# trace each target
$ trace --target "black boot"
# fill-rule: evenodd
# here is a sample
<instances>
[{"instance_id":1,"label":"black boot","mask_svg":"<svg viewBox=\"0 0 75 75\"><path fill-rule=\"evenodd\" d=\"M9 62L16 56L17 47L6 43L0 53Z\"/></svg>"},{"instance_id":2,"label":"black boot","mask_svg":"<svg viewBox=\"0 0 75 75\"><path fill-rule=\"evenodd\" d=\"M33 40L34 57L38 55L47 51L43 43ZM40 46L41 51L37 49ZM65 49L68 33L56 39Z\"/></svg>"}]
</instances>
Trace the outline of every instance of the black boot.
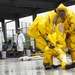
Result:
<instances>
[{"instance_id":1,"label":"black boot","mask_svg":"<svg viewBox=\"0 0 75 75\"><path fill-rule=\"evenodd\" d=\"M49 63L45 63L47 64L44 64L45 70L50 70L52 68Z\"/></svg>"},{"instance_id":2,"label":"black boot","mask_svg":"<svg viewBox=\"0 0 75 75\"><path fill-rule=\"evenodd\" d=\"M52 68L55 69L56 69L61 66L60 64L58 65L52 65Z\"/></svg>"},{"instance_id":3,"label":"black boot","mask_svg":"<svg viewBox=\"0 0 75 75\"><path fill-rule=\"evenodd\" d=\"M67 64L65 67L65 69L71 69L72 64Z\"/></svg>"},{"instance_id":4,"label":"black boot","mask_svg":"<svg viewBox=\"0 0 75 75\"><path fill-rule=\"evenodd\" d=\"M74 61L71 65L71 68L75 68L75 63Z\"/></svg>"},{"instance_id":5,"label":"black boot","mask_svg":"<svg viewBox=\"0 0 75 75\"><path fill-rule=\"evenodd\" d=\"M66 68L64 69L68 69L75 68L75 62L72 62L74 63L68 64L64 67Z\"/></svg>"}]
</instances>

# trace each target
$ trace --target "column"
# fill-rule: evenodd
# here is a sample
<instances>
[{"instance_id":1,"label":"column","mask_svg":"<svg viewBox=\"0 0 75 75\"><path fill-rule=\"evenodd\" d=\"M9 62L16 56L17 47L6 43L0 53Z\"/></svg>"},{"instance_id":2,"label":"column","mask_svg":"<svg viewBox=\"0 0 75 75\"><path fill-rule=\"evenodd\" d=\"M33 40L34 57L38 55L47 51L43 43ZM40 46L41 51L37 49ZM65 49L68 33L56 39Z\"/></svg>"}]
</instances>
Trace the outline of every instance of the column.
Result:
<instances>
[{"instance_id":1,"label":"column","mask_svg":"<svg viewBox=\"0 0 75 75\"><path fill-rule=\"evenodd\" d=\"M34 38L34 49L36 53L37 51L36 46L36 42ZM37 14L34 13L33 16L33 21L34 21L37 15Z\"/></svg>"},{"instance_id":2,"label":"column","mask_svg":"<svg viewBox=\"0 0 75 75\"><path fill-rule=\"evenodd\" d=\"M4 20L4 19L1 21L2 25L2 30L4 35L4 39L6 43L7 42L7 38L6 27Z\"/></svg>"},{"instance_id":3,"label":"column","mask_svg":"<svg viewBox=\"0 0 75 75\"><path fill-rule=\"evenodd\" d=\"M20 27L19 18L16 18L15 20L15 24L16 30Z\"/></svg>"}]
</instances>

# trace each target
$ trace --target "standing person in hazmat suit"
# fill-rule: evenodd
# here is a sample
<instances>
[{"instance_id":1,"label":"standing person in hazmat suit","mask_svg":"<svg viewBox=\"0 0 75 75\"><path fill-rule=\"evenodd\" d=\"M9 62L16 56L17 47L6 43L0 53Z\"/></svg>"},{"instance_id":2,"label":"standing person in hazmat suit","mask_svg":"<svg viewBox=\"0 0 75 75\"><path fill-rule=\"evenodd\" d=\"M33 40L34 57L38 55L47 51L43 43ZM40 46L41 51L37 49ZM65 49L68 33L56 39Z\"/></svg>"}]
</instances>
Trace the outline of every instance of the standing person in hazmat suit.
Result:
<instances>
[{"instance_id":1,"label":"standing person in hazmat suit","mask_svg":"<svg viewBox=\"0 0 75 75\"><path fill-rule=\"evenodd\" d=\"M4 35L2 31L2 28L0 26L0 59L2 59L2 48L4 44Z\"/></svg>"},{"instance_id":2,"label":"standing person in hazmat suit","mask_svg":"<svg viewBox=\"0 0 75 75\"><path fill-rule=\"evenodd\" d=\"M18 54L19 57L23 56L23 52L25 43L25 39L24 35L20 30L20 28L18 28L17 31L17 33L14 38L14 46L16 43Z\"/></svg>"},{"instance_id":3,"label":"standing person in hazmat suit","mask_svg":"<svg viewBox=\"0 0 75 75\"><path fill-rule=\"evenodd\" d=\"M72 63L73 61L72 68L75 64L75 39L74 41L75 33L75 16L74 12L73 12L66 7L65 5L61 4L56 8L56 11L59 17L57 21L57 23L62 23L66 26L65 27L66 41L67 46L70 51L71 55Z\"/></svg>"},{"instance_id":4,"label":"standing person in hazmat suit","mask_svg":"<svg viewBox=\"0 0 75 75\"><path fill-rule=\"evenodd\" d=\"M65 40L66 36L64 32L64 24L60 23L55 27L55 31L51 34L48 34L48 38L49 42L48 40L48 45L45 49L44 63L45 62L49 64L47 65L49 66L45 65L45 69L52 69L50 68L55 67L53 63L53 56L57 58L60 62L62 70L63 69L70 69L71 68L71 64L68 64L66 54L66 45Z\"/></svg>"}]
</instances>

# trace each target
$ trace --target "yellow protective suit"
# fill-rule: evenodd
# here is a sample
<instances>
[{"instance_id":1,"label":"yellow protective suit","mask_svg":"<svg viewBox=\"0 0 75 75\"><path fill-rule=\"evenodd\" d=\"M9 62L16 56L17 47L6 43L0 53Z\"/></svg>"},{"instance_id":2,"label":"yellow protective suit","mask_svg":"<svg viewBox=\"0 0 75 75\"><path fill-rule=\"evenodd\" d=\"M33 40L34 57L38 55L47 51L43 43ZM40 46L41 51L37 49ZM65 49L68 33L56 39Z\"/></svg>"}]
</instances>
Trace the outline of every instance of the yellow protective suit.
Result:
<instances>
[{"instance_id":1,"label":"yellow protective suit","mask_svg":"<svg viewBox=\"0 0 75 75\"><path fill-rule=\"evenodd\" d=\"M39 16L37 16L33 23L29 26L28 33L28 35L34 38L35 38L36 42L36 47L37 47L44 52L45 52L45 48L47 45L47 43L45 39L43 38L47 35L49 35L47 34L52 32L53 23L53 19L57 14L54 12L50 11L48 12L47 13L45 17Z\"/></svg>"},{"instance_id":2,"label":"yellow protective suit","mask_svg":"<svg viewBox=\"0 0 75 75\"><path fill-rule=\"evenodd\" d=\"M68 38L66 38L66 42L67 46L71 53L72 62L75 62L75 42L74 37L75 39L75 32L74 34L75 30L75 16L74 12L70 11L72 10L67 9L67 7L65 5L61 4L56 8L56 11L58 14L59 15L59 10L64 10L66 13L66 17L64 21L63 22L59 16L58 21L57 23L63 23L65 26L65 31L66 35L68 32L69 34Z\"/></svg>"},{"instance_id":3,"label":"yellow protective suit","mask_svg":"<svg viewBox=\"0 0 75 75\"><path fill-rule=\"evenodd\" d=\"M34 38L35 40L38 40L36 41L36 45L38 48L44 52L44 48L47 46L47 44L43 37L41 36L40 32L39 33L38 24L39 24L39 22L41 22L44 17L43 16L37 16L31 25L29 26L29 28L28 28L28 32L27 32L30 37ZM39 39L41 39L39 40ZM41 41L40 40L41 40Z\"/></svg>"},{"instance_id":4,"label":"yellow protective suit","mask_svg":"<svg viewBox=\"0 0 75 75\"><path fill-rule=\"evenodd\" d=\"M51 67L53 64L53 56L54 56L58 59L60 60L61 66L64 70L65 68L65 66L68 62L67 61L65 49L66 47L65 38L65 34L61 33L58 28L60 24L58 24L55 29L55 32L51 34L48 35L49 43L50 44L56 47L52 49L51 48L50 49L48 45L45 49L44 63L50 63Z\"/></svg>"},{"instance_id":5,"label":"yellow protective suit","mask_svg":"<svg viewBox=\"0 0 75 75\"><path fill-rule=\"evenodd\" d=\"M54 12L51 11L47 12L46 16L44 17L46 18L43 18L41 22L39 22L38 28L40 32L42 35L43 36L47 36L48 34L53 32L54 24L53 22L54 18L58 15Z\"/></svg>"}]
</instances>

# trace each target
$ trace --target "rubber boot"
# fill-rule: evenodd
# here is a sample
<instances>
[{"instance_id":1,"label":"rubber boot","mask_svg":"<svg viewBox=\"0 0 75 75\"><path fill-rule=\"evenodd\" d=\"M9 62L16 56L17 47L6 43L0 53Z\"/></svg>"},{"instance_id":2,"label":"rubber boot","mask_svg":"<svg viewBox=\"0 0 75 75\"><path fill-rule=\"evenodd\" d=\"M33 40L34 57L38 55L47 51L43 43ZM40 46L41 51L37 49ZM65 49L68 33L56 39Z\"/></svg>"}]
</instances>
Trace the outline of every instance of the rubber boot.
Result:
<instances>
[{"instance_id":1,"label":"rubber boot","mask_svg":"<svg viewBox=\"0 0 75 75\"><path fill-rule=\"evenodd\" d=\"M73 62L71 66L71 68L75 68L75 62Z\"/></svg>"},{"instance_id":2,"label":"rubber boot","mask_svg":"<svg viewBox=\"0 0 75 75\"><path fill-rule=\"evenodd\" d=\"M52 68L49 63L45 63L47 64L44 64L45 70L50 70Z\"/></svg>"},{"instance_id":3,"label":"rubber boot","mask_svg":"<svg viewBox=\"0 0 75 75\"><path fill-rule=\"evenodd\" d=\"M61 66L60 64L58 65L52 65L52 68L55 69L56 69Z\"/></svg>"},{"instance_id":4,"label":"rubber boot","mask_svg":"<svg viewBox=\"0 0 75 75\"><path fill-rule=\"evenodd\" d=\"M71 64L69 65L68 63L66 66L65 64L65 69L71 69Z\"/></svg>"}]
</instances>

